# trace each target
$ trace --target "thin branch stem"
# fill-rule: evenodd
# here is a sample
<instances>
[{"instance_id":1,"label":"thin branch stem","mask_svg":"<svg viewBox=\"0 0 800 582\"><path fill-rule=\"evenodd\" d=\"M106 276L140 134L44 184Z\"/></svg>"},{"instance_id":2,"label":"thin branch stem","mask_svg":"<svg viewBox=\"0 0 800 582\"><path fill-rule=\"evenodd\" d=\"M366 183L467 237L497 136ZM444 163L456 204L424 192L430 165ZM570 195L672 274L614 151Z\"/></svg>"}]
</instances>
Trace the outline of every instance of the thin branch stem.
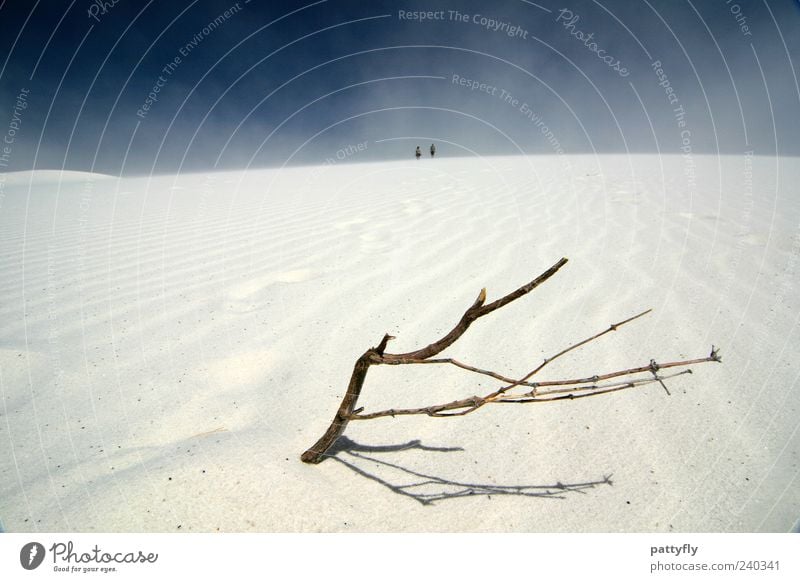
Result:
<instances>
[{"instance_id":1,"label":"thin branch stem","mask_svg":"<svg viewBox=\"0 0 800 582\"><path fill-rule=\"evenodd\" d=\"M543 363L521 378L521 379L499 389L494 393L489 395L487 399L491 400L498 397L514 387L521 385L539 372L547 365L556 359L575 349L603 336L604 335L613 331L624 325L649 313L651 309L645 311L617 323L611 324L607 329L568 347L564 349L550 358L545 359Z\"/></svg>"},{"instance_id":2,"label":"thin branch stem","mask_svg":"<svg viewBox=\"0 0 800 582\"><path fill-rule=\"evenodd\" d=\"M691 369L687 369L679 372L664 376L658 376L646 378L635 379L628 381L614 382L602 384L592 384L568 387L542 391L537 389L523 394L507 394L501 399L494 400L491 402L507 402L512 401L518 398L534 398L545 397L550 395L580 391L591 391L604 388L623 386L634 384L638 386L643 385L650 384L679 376L692 373Z\"/></svg>"},{"instance_id":3,"label":"thin branch stem","mask_svg":"<svg viewBox=\"0 0 800 582\"><path fill-rule=\"evenodd\" d=\"M465 370L479 374L489 376L502 382L513 383L518 382L512 378L504 376L498 373L488 370L481 369L476 367L465 364L452 358L442 358L438 359L421 360L411 359L404 359L385 363L393 365L406 364L450 364ZM536 383L521 382L517 385L535 387Z\"/></svg>"},{"instance_id":4,"label":"thin branch stem","mask_svg":"<svg viewBox=\"0 0 800 582\"><path fill-rule=\"evenodd\" d=\"M356 412L350 416L349 420L367 420L386 416L425 415L437 417L450 416L463 416L477 410L486 404L499 403L546 402L568 398L572 399L600 393L607 393L629 388L660 382L671 377L692 372L688 370L668 376L656 376L652 378L636 379L627 382L599 385L595 383L586 386L586 383L644 372L651 372L653 368L649 365L592 377L598 380L581 380L574 382L558 381L548 385L569 386L565 388L541 392L537 389L545 384L540 382L531 392L518 395L492 393L486 396L476 396L447 403L417 408L399 409L389 409L371 413ZM712 356L705 358L660 364L659 368L671 368L696 363L716 361Z\"/></svg>"},{"instance_id":5,"label":"thin branch stem","mask_svg":"<svg viewBox=\"0 0 800 582\"><path fill-rule=\"evenodd\" d=\"M482 289L474 303L468 308L454 328L439 340L419 350L402 354L383 354L384 363L389 363L393 359L406 359L423 360L435 356L451 345L461 337L475 320L488 314L527 294L554 275L560 268L568 262L568 258L563 258L536 278L525 285L488 305L484 305L486 298L486 288Z\"/></svg>"},{"instance_id":6,"label":"thin branch stem","mask_svg":"<svg viewBox=\"0 0 800 582\"><path fill-rule=\"evenodd\" d=\"M578 384L608 380L616 377L638 373L651 371L651 364L648 365L610 373L583 378L548 381L543 381L535 383L536 387L541 387ZM708 357L695 359L676 362L661 363L657 364L658 368L668 368L686 366L702 363L720 361L714 357L710 356Z\"/></svg>"},{"instance_id":7,"label":"thin branch stem","mask_svg":"<svg viewBox=\"0 0 800 582\"><path fill-rule=\"evenodd\" d=\"M514 387L519 386L535 387L545 385L547 383L527 382L529 378L535 375L549 363L565 354L598 338L630 322L653 311L649 309L636 315L617 323L611 325L605 330L568 347L550 358L545 359L543 363L520 379L516 380L492 371L479 368L466 364L452 358L426 359L408 358L400 356L395 356L383 363L391 365L412 364L450 364L469 371L487 376L511 384L500 389L497 393L501 394ZM585 380L585 382L597 381L597 377L592 377ZM570 381L571 385L580 381Z\"/></svg>"}]
</instances>

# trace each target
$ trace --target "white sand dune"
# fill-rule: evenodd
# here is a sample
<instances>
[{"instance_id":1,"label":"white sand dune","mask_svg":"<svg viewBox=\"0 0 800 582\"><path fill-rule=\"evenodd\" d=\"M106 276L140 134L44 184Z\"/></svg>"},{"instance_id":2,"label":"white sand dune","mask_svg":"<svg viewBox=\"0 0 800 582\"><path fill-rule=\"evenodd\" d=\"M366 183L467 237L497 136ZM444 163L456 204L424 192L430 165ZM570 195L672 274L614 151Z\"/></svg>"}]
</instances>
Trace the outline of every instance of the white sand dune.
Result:
<instances>
[{"instance_id":1,"label":"white sand dune","mask_svg":"<svg viewBox=\"0 0 800 582\"><path fill-rule=\"evenodd\" d=\"M790 531L800 516L800 325L800 211L798 159L758 157L554 156L432 160L124 179L84 175L58 181L50 172L6 180L0 214L0 518L8 531ZM446 354L509 375L521 375L557 350L649 307L655 312L551 365L545 378L592 374L661 361L707 356L713 344L721 347L723 364L705 364L670 382L670 397L657 385L572 402L542 405L490 406L464 418L436 419L419 416L350 423L344 449L318 466L301 464L298 456L322 434L340 402L355 359L388 332L397 336L389 351L402 352L422 347L448 330L485 285L495 299L533 278L565 255L571 261L539 290L476 323ZM488 391L488 379L443 366L371 369L360 404L367 409L435 404Z\"/></svg>"}]
</instances>

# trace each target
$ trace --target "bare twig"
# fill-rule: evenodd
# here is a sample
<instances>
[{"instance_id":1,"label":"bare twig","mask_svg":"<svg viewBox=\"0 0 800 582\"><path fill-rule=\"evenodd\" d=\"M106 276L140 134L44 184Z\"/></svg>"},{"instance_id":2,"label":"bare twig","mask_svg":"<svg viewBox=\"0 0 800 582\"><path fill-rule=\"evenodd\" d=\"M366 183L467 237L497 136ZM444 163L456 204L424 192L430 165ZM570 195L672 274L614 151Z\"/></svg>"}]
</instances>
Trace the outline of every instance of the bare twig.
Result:
<instances>
[{"instance_id":1,"label":"bare twig","mask_svg":"<svg viewBox=\"0 0 800 582\"><path fill-rule=\"evenodd\" d=\"M656 382L667 388L662 380L692 371L688 369L670 376L659 376L658 370L720 360L717 349L713 347L709 357L658 364L652 359L649 365L582 378L541 382L528 381L554 360L647 314L648 310L610 326L605 330L570 346L547 359L523 377L516 380L493 371L481 369L450 358L433 358L460 338L474 321L522 297L550 278L568 261L564 257L549 269L527 284L486 306L486 289L482 289L474 303L466 310L456 325L440 339L419 350L402 354L385 353L388 342L395 338L387 333L377 346L368 350L356 361L347 391L333 420L324 435L300 457L306 463L318 463L324 459L326 452L343 432L350 420L367 420L388 416L417 415L422 414L433 417L464 416L490 403L512 403L549 402L607 394ZM364 414L362 408L355 408L369 368L373 365L401 365L405 364L447 364L500 381L505 385L484 396L475 396L442 404L418 408L390 409ZM653 377L636 378L615 382L604 382L611 379L628 377L648 371ZM509 393L516 387L532 388L522 395ZM549 386L558 387L547 390L540 389Z\"/></svg>"}]
</instances>

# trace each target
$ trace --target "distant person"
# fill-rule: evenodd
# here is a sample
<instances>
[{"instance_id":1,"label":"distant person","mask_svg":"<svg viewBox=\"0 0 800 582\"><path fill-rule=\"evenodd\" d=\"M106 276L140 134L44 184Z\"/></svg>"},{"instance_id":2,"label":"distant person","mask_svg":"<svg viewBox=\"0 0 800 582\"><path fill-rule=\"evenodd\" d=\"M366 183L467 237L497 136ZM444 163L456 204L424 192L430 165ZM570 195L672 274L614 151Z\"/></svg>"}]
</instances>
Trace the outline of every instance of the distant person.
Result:
<instances>
[{"instance_id":1,"label":"distant person","mask_svg":"<svg viewBox=\"0 0 800 582\"><path fill-rule=\"evenodd\" d=\"M416 149L415 153L416 159L419 159L421 156L421 151L419 146L417 146Z\"/></svg>"},{"instance_id":2,"label":"distant person","mask_svg":"<svg viewBox=\"0 0 800 582\"><path fill-rule=\"evenodd\" d=\"M430 154L432 158L434 157L436 150L435 145L433 144L431 144L430 149Z\"/></svg>"}]
</instances>

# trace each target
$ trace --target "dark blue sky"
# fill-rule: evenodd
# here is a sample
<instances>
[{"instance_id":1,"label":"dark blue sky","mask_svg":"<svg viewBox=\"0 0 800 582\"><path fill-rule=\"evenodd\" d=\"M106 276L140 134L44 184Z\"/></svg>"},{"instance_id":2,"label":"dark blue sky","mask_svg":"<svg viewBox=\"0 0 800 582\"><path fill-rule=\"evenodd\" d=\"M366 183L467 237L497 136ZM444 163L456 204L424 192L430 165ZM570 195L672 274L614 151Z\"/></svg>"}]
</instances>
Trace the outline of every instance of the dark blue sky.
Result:
<instances>
[{"instance_id":1,"label":"dark blue sky","mask_svg":"<svg viewBox=\"0 0 800 582\"><path fill-rule=\"evenodd\" d=\"M795 0L685 0L449 1L356 1L280 2L264 0L151 0L0 0L0 133L13 142L0 149L0 170L68 168L114 174L142 174L288 164L319 164L338 155L352 161L399 158L435 140L442 155L614 152L711 153L800 155L800 10ZM415 11L433 12L420 22Z\"/></svg>"}]
</instances>

